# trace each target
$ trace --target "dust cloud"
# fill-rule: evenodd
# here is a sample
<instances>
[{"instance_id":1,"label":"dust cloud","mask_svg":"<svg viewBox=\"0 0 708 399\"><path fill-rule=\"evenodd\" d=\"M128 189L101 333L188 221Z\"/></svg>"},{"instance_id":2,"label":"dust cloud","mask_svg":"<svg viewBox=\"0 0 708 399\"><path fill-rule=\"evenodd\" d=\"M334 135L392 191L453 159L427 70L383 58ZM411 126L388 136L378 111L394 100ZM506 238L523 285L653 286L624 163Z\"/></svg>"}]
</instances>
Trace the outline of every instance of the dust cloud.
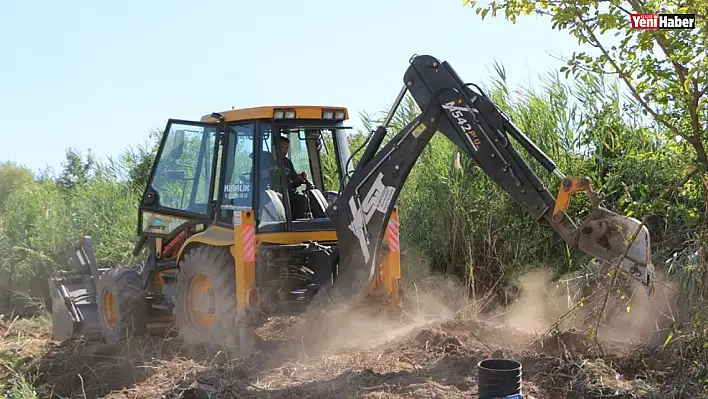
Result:
<instances>
[{"instance_id":1,"label":"dust cloud","mask_svg":"<svg viewBox=\"0 0 708 399\"><path fill-rule=\"evenodd\" d=\"M475 325L482 323L494 328L480 327L477 339L503 346L520 347L561 331L570 331L579 337L584 337L594 329L606 294L608 280L599 282L587 276L571 276L553 280L550 270L542 267L529 272L516 281L518 292L514 298L509 298L509 305L479 313L481 299L475 302L465 284L447 276L429 274L407 284L405 306L396 313L382 304L370 303L337 312L329 312L323 315L309 315L303 318L277 318L263 326L261 335L268 340L275 338L291 342L298 352L309 357L324 353L350 348L357 351L386 346L405 339L416 331L452 320L472 321ZM628 285L610 293L598 331L599 341L627 347L641 343L661 344L669 332L663 328L672 319L675 297L670 285L661 277L657 283L655 297L648 299L641 287Z\"/></svg>"},{"instance_id":2,"label":"dust cloud","mask_svg":"<svg viewBox=\"0 0 708 399\"><path fill-rule=\"evenodd\" d=\"M436 322L466 315L470 306L469 293L463 283L447 276L432 273L425 257L417 256L404 264L403 276L406 282L404 305L398 309L392 308L383 303L365 302L357 306L320 314L315 312L300 318L275 318L260 330L259 334L268 339L278 336L282 339L297 342L302 351L307 351L309 357L313 354L340 350L344 348L353 348L357 350L365 350L375 347L380 347L403 339L414 331ZM312 331L318 331L313 336Z\"/></svg>"},{"instance_id":3,"label":"dust cloud","mask_svg":"<svg viewBox=\"0 0 708 399\"><path fill-rule=\"evenodd\" d=\"M548 333L552 330L576 330L581 333L588 333L594 329L600 314L602 314L598 328L598 337L600 341L610 341L614 343L629 346L637 344L653 344L663 342L668 332L664 327L673 320L675 312L676 288L668 282L665 275L658 275L655 281L656 289L654 296L649 299L642 288L629 282L614 289L607 295L608 277L599 282L593 278L584 275L562 278L551 282L551 272L546 268L539 268L524 275L517 283L520 289L519 297L508 308L495 310L487 319L491 322L529 334L539 335ZM604 298L607 297L607 303L603 309Z\"/></svg>"},{"instance_id":4,"label":"dust cloud","mask_svg":"<svg viewBox=\"0 0 708 399\"><path fill-rule=\"evenodd\" d=\"M468 303L465 287L452 279L441 276L432 276L407 286L407 299L403 308L398 311L389 308L385 305L373 303L363 304L359 307L351 308L344 312L328 313L325 318L311 319L306 323L324 333L317 342L318 347L332 350L348 346L353 346L359 349L366 349L398 340L406 336L415 330L437 321L449 319L462 313Z\"/></svg>"},{"instance_id":5,"label":"dust cloud","mask_svg":"<svg viewBox=\"0 0 708 399\"><path fill-rule=\"evenodd\" d=\"M495 317L491 320L497 319L499 323L507 327L516 329L525 333L538 334L542 332L569 310L569 303L556 290L549 282L550 272L545 269L529 272L519 280L520 296L514 302L509 310L499 312L500 320Z\"/></svg>"}]
</instances>

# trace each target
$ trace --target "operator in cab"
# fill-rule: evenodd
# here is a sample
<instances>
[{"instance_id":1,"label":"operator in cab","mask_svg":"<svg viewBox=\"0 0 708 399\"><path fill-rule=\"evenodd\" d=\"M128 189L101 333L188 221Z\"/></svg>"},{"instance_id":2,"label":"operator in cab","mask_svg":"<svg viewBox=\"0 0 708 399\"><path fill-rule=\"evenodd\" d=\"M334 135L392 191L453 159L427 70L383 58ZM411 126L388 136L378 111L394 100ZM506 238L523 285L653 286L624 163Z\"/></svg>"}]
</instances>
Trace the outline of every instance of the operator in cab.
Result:
<instances>
[{"instance_id":1,"label":"operator in cab","mask_svg":"<svg viewBox=\"0 0 708 399\"><path fill-rule=\"evenodd\" d=\"M288 195L290 199L292 213L294 219L303 218L307 210L305 194L300 193L296 191L298 187L305 183L308 178L308 173L304 171L298 174L296 171L292 162L288 157L288 153L290 144L290 140L284 136L280 136L279 144L281 157L282 157L286 181L288 184Z\"/></svg>"},{"instance_id":2,"label":"operator in cab","mask_svg":"<svg viewBox=\"0 0 708 399\"><path fill-rule=\"evenodd\" d=\"M288 157L288 153L290 144L290 140L284 136L280 136L280 150L284 165L285 169L286 180L289 184L288 190L293 191L301 185L305 183L308 178L307 172L305 170L299 174L296 171L292 162Z\"/></svg>"}]
</instances>

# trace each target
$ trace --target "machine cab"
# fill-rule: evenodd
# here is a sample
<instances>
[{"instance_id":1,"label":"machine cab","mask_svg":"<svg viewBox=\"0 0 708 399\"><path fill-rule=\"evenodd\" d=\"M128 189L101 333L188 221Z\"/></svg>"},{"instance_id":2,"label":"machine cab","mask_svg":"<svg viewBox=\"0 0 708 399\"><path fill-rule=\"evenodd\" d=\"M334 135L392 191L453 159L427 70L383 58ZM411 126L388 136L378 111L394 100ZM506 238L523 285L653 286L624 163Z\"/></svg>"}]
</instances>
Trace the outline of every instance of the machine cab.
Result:
<instances>
[{"instance_id":1,"label":"machine cab","mask_svg":"<svg viewBox=\"0 0 708 399\"><path fill-rule=\"evenodd\" d=\"M161 236L169 236L191 223L219 224L231 226L234 210L255 209L257 232L334 231L334 226L324 213L352 168L343 122L348 118L347 108L337 107L299 106L294 107L260 107L226 111L204 116L200 122L170 119L164 132L140 207L138 234ZM305 172L308 180L302 183L301 175ZM286 150L286 158L281 151Z\"/></svg>"}]
</instances>

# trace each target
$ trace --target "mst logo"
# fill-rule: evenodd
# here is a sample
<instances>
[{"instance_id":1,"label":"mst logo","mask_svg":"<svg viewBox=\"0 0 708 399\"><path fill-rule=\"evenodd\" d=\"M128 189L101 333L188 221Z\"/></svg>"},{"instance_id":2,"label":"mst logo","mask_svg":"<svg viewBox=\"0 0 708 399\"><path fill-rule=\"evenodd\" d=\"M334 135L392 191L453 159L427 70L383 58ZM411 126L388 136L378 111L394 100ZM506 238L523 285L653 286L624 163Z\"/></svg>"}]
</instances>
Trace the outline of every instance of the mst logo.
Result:
<instances>
[{"instance_id":1,"label":"mst logo","mask_svg":"<svg viewBox=\"0 0 708 399\"><path fill-rule=\"evenodd\" d=\"M349 226L350 230L355 234L359 242L365 262L368 262L370 258L369 246L369 240L366 233L366 227L377 209L380 213L385 213L391 201L395 188L391 186L384 185L382 181L383 174L379 173L371 188L365 196L363 201L361 207L357 207L356 200L353 196L349 201L349 205L353 219Z\"/></svg>"},{"instance_id":2,"label":"mst logo","mask_svg":"<svg viewBox=\"0 0 708 399\"><path fill-rule=\"evenodd\" d=\"M473 130L471 125L465 117L464 112L469 113L475 119L474 113L478 111L469 107L456 105L454 101L451 101L442 105L445 110L449 111L452 117L456 119L457 123L464 131L468 136L475 151L478 151L478 147L481 143L475 131Z\"/></svg>"}]
</instances>

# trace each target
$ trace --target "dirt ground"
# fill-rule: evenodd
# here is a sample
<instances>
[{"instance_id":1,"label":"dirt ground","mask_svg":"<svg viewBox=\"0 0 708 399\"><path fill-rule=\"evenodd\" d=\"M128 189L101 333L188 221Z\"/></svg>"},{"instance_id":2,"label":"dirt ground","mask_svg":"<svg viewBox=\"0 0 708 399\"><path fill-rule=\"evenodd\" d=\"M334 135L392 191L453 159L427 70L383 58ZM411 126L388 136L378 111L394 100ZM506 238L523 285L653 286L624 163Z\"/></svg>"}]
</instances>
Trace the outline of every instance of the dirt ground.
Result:
<instances>
[{"instance_id":1,"label":"dirt ground","mask_svg":"<svg viewBox=\"0 0 708 399\"><path fill-rule=\"evenodd\" d=\"M491 315L484 321L471 315L462 308L445 307L444 311L429 298L417 298L417 314L406 313L397 318L374 316L369 312L329 315L325 319L288 317L272 319L258 331L264 342L260 350L243 359L215 349L185 346L176 338L150 337L112 345L77 340L60 343L49 340L50 327L46 319L0 319L0 360L13 359L15 370L21 370L40 398L320 398L477 398L477 363L492 356L519 360L523 366L523 392L526 398L708 398L708 391L692 377L686 349L675 345L662 349L616 341L601 340L602 353L585 331L572 328L549 330L547 334L533 331L533 323L558 318L556 314L541 314L529 305L518 308L517 314ZM0 381L13 379L11 368L0 365ZM426 310L420 307L421 300L430 306Z\"/></svg>"}]
</instances>

